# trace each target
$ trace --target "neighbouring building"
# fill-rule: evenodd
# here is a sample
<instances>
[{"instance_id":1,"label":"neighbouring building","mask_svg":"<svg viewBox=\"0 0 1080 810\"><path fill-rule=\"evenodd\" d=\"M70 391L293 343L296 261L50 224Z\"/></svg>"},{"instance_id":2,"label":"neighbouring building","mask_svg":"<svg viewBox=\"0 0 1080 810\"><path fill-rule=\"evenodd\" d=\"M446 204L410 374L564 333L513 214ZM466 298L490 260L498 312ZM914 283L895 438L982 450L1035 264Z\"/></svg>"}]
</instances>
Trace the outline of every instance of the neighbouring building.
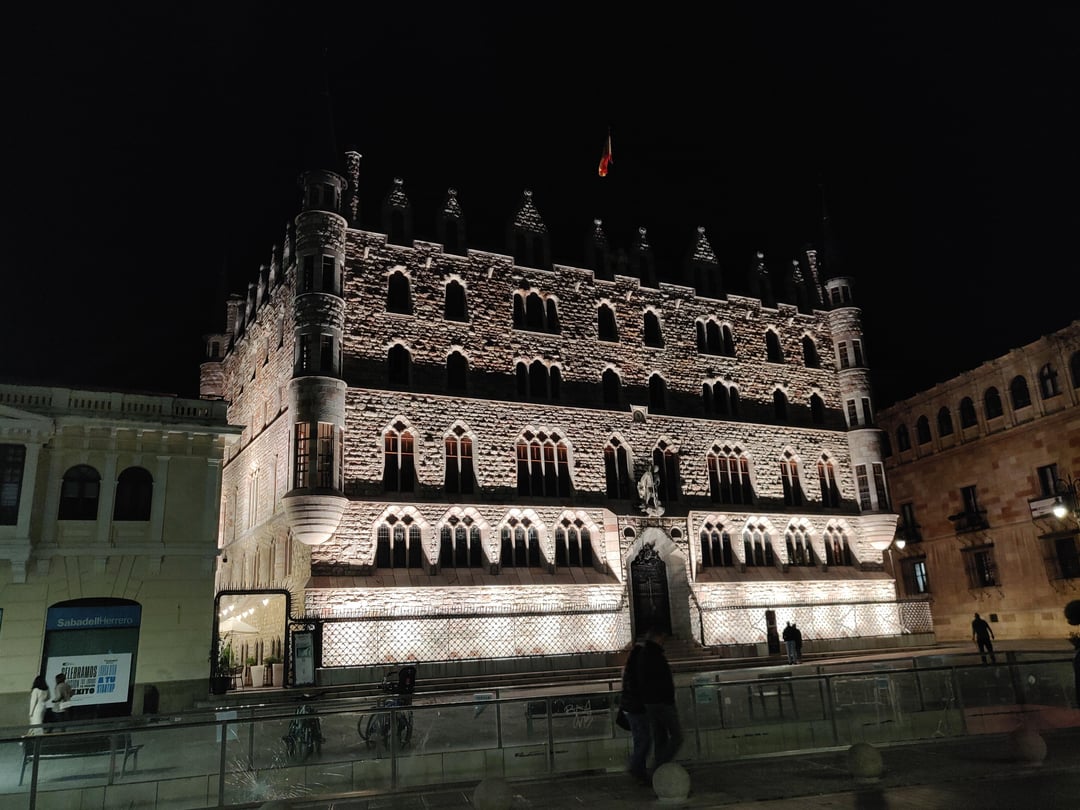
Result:
<instances>
[{"instance_id":1,"label":"neighbouring building","mask_svg":"<svg viewBox=\"0 0 1080 810\"><path fill-rule=\"evenodd\" d=\"M299 212L243 294L227 301L225 329L208 339L201 394L228 401L230 423L242 426L241 441L229 447L223 474L218 618L227 618L226 603L246 605L257 632L244 641L258 656L304 634L296 680L307 683L314 669L362 667L413 660L443 661L606 654L624 647L641 626L663 624L687 642L753 652L779 648L777 625L797 620L811 644L861 647L931 630L924 603L900 604L881 559L895 532L872 401L866 342L850 277L822 278L817 250L806 250L776 273L760 254L748 269L747 294L732 293L703 228L691 236L683 284L662 282L645 228L626 252L614 249L597 219L588 234L586 267L555 264L538 202L525 190L502 253L472 248L457 192L448 190L427 242L414 235L415 213L400 179L390 188L375 229L361 228L358 191L360 155L325 149L301 176ZM284 594L288 613L250 611L269 595Z\"/></svg>"},{"instance_id":2,"label":"neighbouring building","mask_svg":"<svg viewBox=\"0 0 1080 810\"><path fill-rule=\"evenodd\" d=\"M1069 629L1062 616L1065 603L1076 598L1080 582L1076 489L1080 462L1080 320L884 410L878 420L889 438L886 463L893 502L901 516L898 534L904 546L890 550L900 588L908 595L928 595L936 633L943 640L970 640L972 615L978 611L999 638L1066 638Z\"/></svg>"},{"instance_id":3,"label":"neighbouring building","mask_svg":"<svg viewBox=\"0 0 1080 810\"><path fill-rule=\"evenodd\" d=\"M23 385L0 384L0 662L0 725L26 724L29 686L39 673L53 686L56 672L64 671L75 691L74 708L81 718L184 708L207 694L219 514L221 469L226 447L239 432L227 426L224 403L162 395Z\"/></svg>"}]
</instances>

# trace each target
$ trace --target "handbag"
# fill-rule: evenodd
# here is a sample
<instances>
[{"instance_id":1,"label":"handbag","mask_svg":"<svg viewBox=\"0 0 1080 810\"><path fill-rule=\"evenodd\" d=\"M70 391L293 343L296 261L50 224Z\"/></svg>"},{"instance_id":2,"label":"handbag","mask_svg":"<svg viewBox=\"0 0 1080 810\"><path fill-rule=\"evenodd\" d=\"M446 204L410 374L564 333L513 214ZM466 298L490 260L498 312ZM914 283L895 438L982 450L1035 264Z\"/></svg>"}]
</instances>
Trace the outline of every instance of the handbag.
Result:
<instances>
[{"instance_id":1,"label":"handbag","mask_svg":"<svg viewBox=\"0 0 1080 810\"><path fill-rule=\"evenodd\" d=\"M630 730L631 726L627 716L624 710L620 708L618 711L615 719L616 725L625 730Z\"/></svg>"}]
</instances>

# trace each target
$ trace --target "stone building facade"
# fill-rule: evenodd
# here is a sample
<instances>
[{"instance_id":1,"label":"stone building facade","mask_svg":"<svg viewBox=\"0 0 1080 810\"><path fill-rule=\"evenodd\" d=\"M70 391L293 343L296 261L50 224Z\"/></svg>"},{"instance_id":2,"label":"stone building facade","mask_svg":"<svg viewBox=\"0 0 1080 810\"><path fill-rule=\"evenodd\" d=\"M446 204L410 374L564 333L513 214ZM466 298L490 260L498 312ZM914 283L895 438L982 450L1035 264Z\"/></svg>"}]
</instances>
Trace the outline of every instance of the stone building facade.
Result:
<instances>
[{"instance_id":1,"label":"stone building facade","mask_svg":"<svg viewBox=\"0 0 1080 810\"><path fill-rule=\"evenodd\" d=\"M216 569L221 470L226 447L239 433L227 427L225 403L158 395L0 384L0 661L0 725L26 724L27 695L34 677L43 673L52 686L56 672L47 667L54 661L95 663L95 654L122 651L130 665L115 700L93 703L87 695L77 694L76 705L83 717L142 709L145 685L156 687L157 711L177 710L206 695L214 577Z\"/></svg>"},{"instance_id":2,"label":"stone building facade","mask_svg":"<svg viewBox=\"0 0 1080 810\"><path fill-rule=\"evenodd\" d=\"M901 516L898 533L904 548L891 550L899 586L906 595L928 594L938 637L948 640L970 640L974 612L990 622L997 638L1066 638L1069 629L1061 614L1065 603L1076 597L1080 581L1080 553L1074 483L1080 464L1080 323L1076 322L881 411L878 421L890 439L886 461L893 502ZM1066 507L1063 518L1053 516L1054 505Z\"/></svg>"},{"instance_id":3,"label":"stone building facade","mask_svg":"<svg viewBox=\"0 0 1080 810\"><path fill-rule=\"evenodd\" d=\"M819 279L818 255L810 249L773 281L760 253L745 296L725 290L717 257L703 229L698 229L682 283L660 282L645 229L626 255L612 249L599 219L592 224L586 268L553 263L546 224L528 190L511 222L505 253L469 248L460 204L452 188L436 218L437 243L414 237L412 208L399 179L385 199L378 230L362 229L358 214L359 154L347 153L340 165L334 155L301 176L301 209L244 295L229 300L224 332L209 337L201 394L227 400L230 422L244 427L223 471L221 593L287 592L293 627L315 628L318 663L326 667L610 652L621 648L647 623L703 645L766 649L786 620L799 620L807 638L866 642L912 630L880 559L895 530L873 410L865 343L850 277Z\"/></svg>"}]
</instances>

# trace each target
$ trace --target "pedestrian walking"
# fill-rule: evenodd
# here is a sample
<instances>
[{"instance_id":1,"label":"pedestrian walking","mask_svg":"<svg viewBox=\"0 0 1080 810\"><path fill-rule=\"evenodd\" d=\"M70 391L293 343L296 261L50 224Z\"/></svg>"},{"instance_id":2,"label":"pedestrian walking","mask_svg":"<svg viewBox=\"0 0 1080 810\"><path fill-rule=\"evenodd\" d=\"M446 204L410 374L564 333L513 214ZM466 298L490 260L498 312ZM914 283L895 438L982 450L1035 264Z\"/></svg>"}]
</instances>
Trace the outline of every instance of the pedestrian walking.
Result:
<instances>
[{"instance_id":1,"label":"pedestrian walking","mask_svg":"<svg viewBox=\"0 0 1080 810\"><path fill-rule=\"evenodd\" d=\"M787 622L782 634L782 638L785 644L788 663L792 664L796 663L797 657L797 651L795 635L793 626L791 622Z\"/></svg>"},{"instance_id":2,"label":"pedestrian walking","mask_svg":"<svg viewBox=\"0 0 1080 810\"><path fill-rule=\"evenodd\" d=\"M27 736L38 736L44 733L43 725L46 707L50 697L47 681L43 675L39 675L33 680L29 702L29 723L32 727L27 731Z\"/></svg>"},{"instance_id":3,"label":"pedestrian walking","mask_svg":"<svg viewBox=\"0 0 1080 810\"><path fill-rule=\"evenodd\" d=\"M639 782L648 783L646 763L652 740L649 727L648 717L638 684L638 670L639 660L644 648L644 642L638 642L633 645L623 670L619 707L626 717L632 741L632 749L628 759L627 772Z\"/></svg>"},{"instance_id":4,"label":"pedestrian walking","mask_svg":"<svg viewBox=\"0 0 1080 810\"><path fill-rule=\"evenodd\" d=\"M795 663L801 663L802 659L802 652L803 640L801 631L797 626L797 624L793 622L791 625L792 633L795 644Z\"/></svg>"},{"instance_id":5,"label":"pedestrian walking","mask_svg":"<svg viewBox=\"0 0 1080 810\"><path fill-rule=\"evenodd\" d=\"M646 636L637 664L638 687L648 718L653 750L654 769L673 760L683 741L676 704L673 674L664 652L663 645L669 635L666 630L651 629Z\"/></svg>"},{"instance_id":6,"label":"pedestrian walking","mask_svg":"<svg viewBox=\"0 0 1080 810\"><path fill-rule=\"evenodd\" d=\"M993 647L994 634L988 623L980 617L979 613L975 612L972 624L972 638L977 644L981 658L983 664L987 664L987 654L989 654L991 662L996 663L996 658Z\"/></svg>"},{"instance_id":7,"label":"pedestrian walking","mask_svg":"<svg viewBox=\"0 0 1080 810\"><path fill-rule=\"evenodd\" d=\"M52 708L46 712L46 718L48 722L55 722L65 719L74 719L71 704L73 693L71 686L66 681L66 675L62 672L55 675L55 694L52 704Z\"/></svg>"}]
</instances>

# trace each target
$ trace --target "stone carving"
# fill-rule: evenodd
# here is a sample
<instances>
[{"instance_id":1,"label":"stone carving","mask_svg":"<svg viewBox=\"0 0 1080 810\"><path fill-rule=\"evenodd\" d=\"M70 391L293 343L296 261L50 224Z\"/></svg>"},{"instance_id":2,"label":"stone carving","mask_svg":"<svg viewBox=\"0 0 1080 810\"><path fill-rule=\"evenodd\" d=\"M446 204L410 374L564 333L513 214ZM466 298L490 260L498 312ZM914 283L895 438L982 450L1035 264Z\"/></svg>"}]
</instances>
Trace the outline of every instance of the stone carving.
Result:
<instances>
[{"instance_id":1,"label":"stone carving","mask_svg":"<svg viewBox=\"0 0 1080 810\"><path fill-rule=\"evenodd\" d=\"M640 507L642 512L650 516L659 517L665 512L657 493L657 481L659 473L659 467L655 464L642 475L638 483L638 492L642 502Z\"/></svg>"}]
</instances>

